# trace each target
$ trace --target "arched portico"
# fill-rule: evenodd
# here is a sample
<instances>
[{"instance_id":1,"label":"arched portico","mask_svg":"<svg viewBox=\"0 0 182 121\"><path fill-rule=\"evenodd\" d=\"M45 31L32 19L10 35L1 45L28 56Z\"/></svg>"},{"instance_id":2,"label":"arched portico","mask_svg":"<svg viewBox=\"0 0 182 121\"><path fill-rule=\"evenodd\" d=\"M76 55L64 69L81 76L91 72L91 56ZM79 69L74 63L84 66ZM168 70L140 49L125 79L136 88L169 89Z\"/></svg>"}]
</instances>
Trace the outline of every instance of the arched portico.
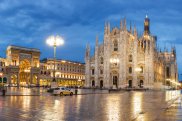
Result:
<instances>
[{"instance_id":1,"label":"arched portico","mask_svg":"<svg viewBox=\"0 0 182 121\"><path fill-rule=\"evenodd\" d=\"M10 83L13 84L17 84L18 82L17 76L18 75L14 74L12 76L11 74L11 79Z\"/></svg>"},{"instance_id":2,"label":"arched portico","mask_svg":"<svg viewBox=\"0 0 182 121\"><path fill-rule=\"evenodd\" d=\"M20 85L23 85L30 84L30 76L31 66L30 62L26 59L25 59L21 61L20 62L19 69L19 73Z\"/></svg>"},{"instance_id":3,"label":"arched portico","mask_svg":"<svg viewBox=\"0 0 182 121\"><path fill-rule=\"evenodd\" d=\"M38 83L38 79L37 75L33 75L32 84L36 84L35 85Z\"/></svg>"}]
</instances>

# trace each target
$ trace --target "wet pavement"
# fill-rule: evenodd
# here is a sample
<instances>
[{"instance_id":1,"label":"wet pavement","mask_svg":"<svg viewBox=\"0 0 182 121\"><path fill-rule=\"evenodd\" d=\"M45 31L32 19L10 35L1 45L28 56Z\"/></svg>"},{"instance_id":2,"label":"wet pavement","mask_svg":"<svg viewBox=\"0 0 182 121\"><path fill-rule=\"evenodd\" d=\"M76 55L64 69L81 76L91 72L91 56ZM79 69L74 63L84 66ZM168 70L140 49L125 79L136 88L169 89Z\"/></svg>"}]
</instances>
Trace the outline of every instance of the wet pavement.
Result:
<instances>
[{"instance_id":1,"label":"wet pavement","mask_svg":"<svg viewBox=\"0 0 182 121\"><path fill-rule=\"evenodd\" d=\"M14 87L6 87L6 95L9 96L49 96L50 94L51 93L47 93L47 89L49 88L45 88L41 87L40 88L34 87L30 88L24 87L18 87L20 88ZM99 89L77 89L77 93L78 95L93 94L102 94L109 93L109 91L107 90L101 89L103 90ZM75 93L75 89L72 89L73 93L74 95ZM0 95L2 95L2 91L0 91Z\"/></svg>"},{"instance_id":2,"label":"wet pavement","mask_svg":"<svg viewBox=\"0 0 182 121\"><path fill-rule=\"evenodd\" d=\"M72 96L62 96L64 97L56 96L52 96L47 94L38 96L10 96L0 97L0 121L167 121L171 121L182 120L182 111L181 106L182 102L181 95L180 91L143 91L139 92L133 91L128 92L116 93L105 94L92 94ZM44 91L40 91L41 93L45 93Z\"/></svg>"},{"instance_id":3,"label":"wet pavement","mask_svg":"<svg viewBox=\"0 0 182 121\"><path fill-rule=\"evenodd\" d=\"M179 98L172 103L169 107L165 109L165 111L161 113L161 116L157 118L157 120L166 121L182 121L182 97Z\"/></svg>"}]
</instances>

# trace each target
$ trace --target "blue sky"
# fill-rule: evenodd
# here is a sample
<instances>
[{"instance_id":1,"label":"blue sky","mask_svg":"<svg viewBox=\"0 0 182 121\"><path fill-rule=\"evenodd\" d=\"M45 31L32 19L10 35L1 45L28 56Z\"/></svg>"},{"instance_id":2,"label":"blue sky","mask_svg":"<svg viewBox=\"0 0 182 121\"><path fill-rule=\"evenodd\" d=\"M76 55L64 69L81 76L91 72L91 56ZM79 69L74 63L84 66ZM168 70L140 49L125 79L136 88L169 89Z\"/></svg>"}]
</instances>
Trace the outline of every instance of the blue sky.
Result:
<instances>
[{"instance_id":1,"label":"blue sky","mask_svg":"<svg viewBox=\"0 0 182 121\"><path fill-rule=\"evenodd\" d=\"M61 35L65 40L65 45L58 47L57 52L58 58L84 62L84 55L85 51L86 43L90 43L91 47L94 48L95 40L97 34L99 37L100 44L103 40L104 26L105 21L110 21L111 27L118 26L122 18L126 17L127 21L128 29L130 24L135 25L140 33L144 32L143 31L143 21L147 13L151 21L151 30L152 34L158 36L158 42L161 48L165 48L163 47L166 46L170 48L171 44L176 45L177 51L177 56L179 67L179 72L182 73L182 69L180 68L182 65L182 56L181 58L182 51L179 49L182 48L182 38L181 34L182 30L182 19L181 12L182 14L181 0L138 0L36 0L36 2L32 0L1 0L0 5L0 52L1 50L0 56L5 57L5 50L8 45L16 45L35 48L39 48L42 51L41 58L53 56L53 49L44 43L46 39L49 35L56 34Z\"/></svg>"}]
</instances>

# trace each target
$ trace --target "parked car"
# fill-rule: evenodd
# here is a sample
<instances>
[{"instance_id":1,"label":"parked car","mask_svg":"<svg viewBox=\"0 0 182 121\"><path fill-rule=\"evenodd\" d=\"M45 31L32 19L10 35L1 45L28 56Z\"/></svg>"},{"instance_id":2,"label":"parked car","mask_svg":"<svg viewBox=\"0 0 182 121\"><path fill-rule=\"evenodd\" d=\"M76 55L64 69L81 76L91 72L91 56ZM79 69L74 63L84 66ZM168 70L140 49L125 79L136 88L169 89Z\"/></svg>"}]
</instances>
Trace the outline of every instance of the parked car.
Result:
<instances>
[{"instance_id":1,"label":"parked car","mask_svg":"<svg viewBox=\"0 0 182 121\"><path fill-rule=\"evenodd\" d=\"M47 92L51 92L52 93L55 89L59 88L57 87L55 88L49 88L48 87Z\"/></svg>"},{"instance_id":2,"label":"parked car","mask_svg":"<svg viewBox=\"0 0 182 121\"><path fill-rule=\"evenodd\" d=\"M11 85L7 84L4 84L5 87L9 87Z\"/></svg>"},{"instance_id":3,"label":"parked car","mask_svg":"<svg viewBox=\"0 0 182 121\"><path fill-rule=\"evenodd\" d=\"M72 96L73 95L73 91L69 88L63 87L59 87L55 89L54 89L53 93L54 95L58 95L63 96L64 95L68 95Z\"/></svg>"},{"instance_id":4,"label":"parked car","mask_svg":"<svg viewBox=\"0 0 182 121\"><path fill-rule=\"evenodd\" d=\"M11 87L17 87L17 84L10 84Z\"/></svg>"},{"instance_id":5,"label":"parked car","mask_svg":"<svg viewBox=\"0 0 182 121\"><path fill-rule=\"evenodd\" d=\"M30 84L30 87L36 87L36 84Z\"/></svg>"}]
</instances>

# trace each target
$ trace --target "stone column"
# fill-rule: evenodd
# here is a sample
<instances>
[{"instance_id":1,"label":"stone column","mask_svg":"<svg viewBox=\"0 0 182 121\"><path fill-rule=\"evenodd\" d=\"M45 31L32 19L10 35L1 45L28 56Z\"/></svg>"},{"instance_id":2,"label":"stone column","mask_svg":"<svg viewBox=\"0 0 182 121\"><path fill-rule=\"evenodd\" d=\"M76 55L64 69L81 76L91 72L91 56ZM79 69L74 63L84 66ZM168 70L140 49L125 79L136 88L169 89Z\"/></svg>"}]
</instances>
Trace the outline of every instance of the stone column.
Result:
<instances>
[{"instance_id":1,"label":"stone column","mask_svg":"<svg viewBox=\"0 0 182 121\"><path fill-rule=\"evenodd\" d=\"M32 81L33 77L32 79L33 75L32 71L33 69L31 67L30 72L30 84L32 84Z\"/></svg>"},{"instance_id":2,"label":"stone column","mask_svg":"<svg viewBox=\"0 0 182 121\"><path fill-rule=\"evenodd\" d=\"M17 72L17 87L21 86L20 85L19 74Z\"/></svg>"},{"instance_id":3,"label":"stone column","mask_svg":"<svg viewBox=\"0 0 182 121\"><path fill-rule=\"evenodd\" d=\"M11 82L11 75L6 74L8 75L6 75L7 79L7 82L10 86Z\"/></svg>"},{"instance_id":4,"label":"stone column","mask_svg":"<svg viewBox=\"0 0 182 121\"><path fill-rule=\"evenodd\" d=\"M40 78L37 74L37 85L40 85Z\"/></svg>"}]
</instances>

